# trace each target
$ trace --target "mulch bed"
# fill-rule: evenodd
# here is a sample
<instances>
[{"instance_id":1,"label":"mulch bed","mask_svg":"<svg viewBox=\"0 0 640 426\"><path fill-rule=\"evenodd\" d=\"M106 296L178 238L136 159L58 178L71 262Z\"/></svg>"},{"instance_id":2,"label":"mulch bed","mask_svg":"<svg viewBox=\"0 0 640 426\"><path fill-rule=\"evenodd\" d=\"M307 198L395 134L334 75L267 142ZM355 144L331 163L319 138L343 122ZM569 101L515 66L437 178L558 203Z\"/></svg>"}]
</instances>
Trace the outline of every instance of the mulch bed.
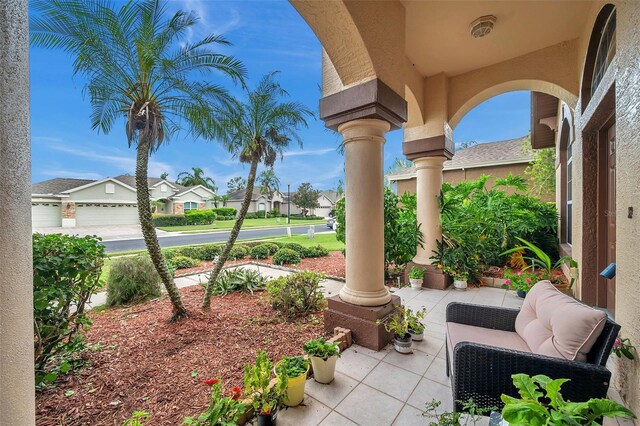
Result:
<instances>
[{"instance_id":1,"label":"mulch bed","mask_svg":"<svg viewBox=\"0 0 640 426\"><path fill-rule=\"evenodd\" d=\"M226 391L234 386L243 386L243 365L254 361L258 350L265 349L274 361L285 355L301 354L303 342L324 334L322 312L286 324L267 304L265 293L247 294L234 293L223 297L214 297L211 311L203 311L198 307L204 293L200 285L181 289L184 302L190 312L190 316L176 323L167 323L171 313L170 303L166 297L128 308L110 309L89 314L94 323L86 336L86 343L101 345L102 349L87 350L84 355L90 366L60 378L55 388L37 392L37 425L121 425L135 410L145 410L153 415L148 425L180 425L184 416L199 414L206 408L210 396L208 388L201 381L212 378L220 378ZM198 372L197 377L191 377L194 371Z\"/></svg>"}]
</instances>

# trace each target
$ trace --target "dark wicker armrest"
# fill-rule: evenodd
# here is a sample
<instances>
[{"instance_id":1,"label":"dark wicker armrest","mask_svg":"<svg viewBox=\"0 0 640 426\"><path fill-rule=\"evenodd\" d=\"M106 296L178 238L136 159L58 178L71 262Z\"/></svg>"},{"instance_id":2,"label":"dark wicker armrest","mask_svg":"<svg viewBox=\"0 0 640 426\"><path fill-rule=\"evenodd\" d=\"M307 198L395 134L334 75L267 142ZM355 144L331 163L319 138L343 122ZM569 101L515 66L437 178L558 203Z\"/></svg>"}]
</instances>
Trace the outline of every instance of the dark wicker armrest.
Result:
<instances>
[{"instance_id":1,"label":"dark wicker armrest","mask_svg":"<svg viewBox=\"0 0 640 426\"><path fill-rule=\"evenodd\" d=\"M578 361L572 361L524 352L467 342L461 342L454 347L452 389L456 410L461 411L461 406L455 401L467 401L471 398L480 407L497 407L501 409L503 405L500 397L503 393L517 398L518 394L512 383L512 374L523 373L531 376L542 374L554 379L561 378L571 379L561 388L564 399L576 402L586 401L592 398L601 398L606 397L611 374L605 367Z\"/></svg>"},{"instance_id":2,"label":"dark wicker armrest","mask_svg":"<svg viewBox=\"0 0 640 426\"><path fill-rule=\"evenodd\" d=\"M446 312L446 321L480 327L508 331L515 331L515 320L519 310L513 309L456 302L452 302L447 305Z\"/></svg>"}]
</instances>

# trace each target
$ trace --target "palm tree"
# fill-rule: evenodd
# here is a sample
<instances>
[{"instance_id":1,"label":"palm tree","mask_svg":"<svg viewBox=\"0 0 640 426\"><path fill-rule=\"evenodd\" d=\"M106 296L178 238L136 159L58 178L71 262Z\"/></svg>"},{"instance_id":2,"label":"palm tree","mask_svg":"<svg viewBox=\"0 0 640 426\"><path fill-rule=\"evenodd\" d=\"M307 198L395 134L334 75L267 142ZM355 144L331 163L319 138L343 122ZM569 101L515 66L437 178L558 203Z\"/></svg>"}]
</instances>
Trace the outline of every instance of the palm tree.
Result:
<instances>
[{"instance_id":1,"label":"palm tree","mask_svg":"<svg viewBox=\"0 0 640 426\"><path fill-rule=\"evenodd\" d=\"M204 175L204 170L200 168L196 167L192 167L192 173L186 172L182 172L177 176L176 183L185 186L194 186L201 185L211 190L215 193L218 189L213 179Z\"/></svg>"},{"instance_id":2,"label":"palm tree","mask_svg":"<svg viewBox=\"0 0 640 426\"><path fill-rule=\"evenodd\" d=\"M257 179L259 184L259 191L261 195L266 195L269 201L271 201L275 192L279 191L280 180L275 173L273 166L261 173ZM265 210L265 219L267 216L267 210Z\"/></svg>"},{"instance_id":3,"label":"palm tree","mask_svg":"<svg viewBox=\"0 0 640 426\"><path fill-rule=\"evenodd\" d=\"M247 186L247 181L243 177L237 176L232 178L227 182L228 192L230 193L238 191L246 188Z\"/></svg>"},{"instance_id":4,"label":"palm tree","mask_svg":"<svg viewBox=\"0 0 640 426\"><path fill-rule=\"evenodd\" d=\"M307 127L307 117L312 117L312 112L300 103L282 101L288 94L275 80L275 72L264 76L253 91L247 90L245 102L236 101L234 105L217 120L218 138L233 156L241 162L250 164L245 195L239 212L226 244L218 259L209 279L202 305L204 309L209 308L215 282L237 238L252 197L258 164L262 163L271 168L280 154L295 140L302 147L302 142L296 131L302 126Z\"/></svg>"},{"instance_id":5,"label":"palm tree","mask_svg":"<svg viewBox=\"0 0 640 426\"><path fill-rule=\"evenodd\" d=\"M172 321L185 316L187 312L159 246L155 229L152 223L151 205L148 188L148 158L184 123L192 138L210 136L215 110L231 100L225 88L211 82L215 70L242 83L246 72L241 62L232 57L216 53L214 47L229 44L222 36L210 35L194 43L185 42L184 36L199 20L194 14L180 11L167 18L165 5L158 0L130 0L116 9L114 3L108 0L32 0L31 5L39 12L31 17L32 44L39 47L61 49L73 56L74 73L84 75L87 80L85 88L90 97L92 128L108 134L119 120L124 119L128 144L137 148L135 181L140 224L149 254L173 305ZM194 76L207 74L207 78L196 80Z\"/></svg>"}]
</instances>

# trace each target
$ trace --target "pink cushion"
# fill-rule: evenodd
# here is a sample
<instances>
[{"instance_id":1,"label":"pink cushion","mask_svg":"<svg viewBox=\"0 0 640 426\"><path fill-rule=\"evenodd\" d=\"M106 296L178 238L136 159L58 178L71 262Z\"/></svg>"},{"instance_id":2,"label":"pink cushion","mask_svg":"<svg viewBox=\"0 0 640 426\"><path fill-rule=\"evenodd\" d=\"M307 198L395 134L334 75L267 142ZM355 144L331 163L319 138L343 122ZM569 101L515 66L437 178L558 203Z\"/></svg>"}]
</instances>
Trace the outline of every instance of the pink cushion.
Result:
<instances>
[{"instance_id":1,"label":"pink cushion","mask_svg":"<svg viewBox=\"0 0 640 426\"><path fill-rule=\"evenodd\" d=\"M449 353L453 355L453 350L458 342L470 342L527 352L531 352L525 341L515 332L504 331L450 322L446 322L447 343L449 347Z\"/></svg>"},{"instance_id":2,"label":"pink cushion","mask_svg":"<svg viewBox=\"0 0 640 426\"><path fill-rule=\"evenodd\" d=\"M534 285L526 297L520 312L517 316L515 325L516 331L534 353L571 360L586 361L586 356L604 328L607 316L604 312L587 306L564 294L557 289L548 281L541 281Z\"/></svg>"}]
</instances>

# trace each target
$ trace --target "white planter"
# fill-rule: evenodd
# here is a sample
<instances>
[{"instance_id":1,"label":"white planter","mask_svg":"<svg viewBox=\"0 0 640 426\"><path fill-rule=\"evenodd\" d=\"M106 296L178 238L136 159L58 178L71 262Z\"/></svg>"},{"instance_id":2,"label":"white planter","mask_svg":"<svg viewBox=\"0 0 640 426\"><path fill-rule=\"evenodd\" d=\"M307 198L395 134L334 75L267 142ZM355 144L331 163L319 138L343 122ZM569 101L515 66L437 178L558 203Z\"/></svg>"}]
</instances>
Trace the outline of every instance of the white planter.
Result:
<instances>
[{"instance_id":1,"label":"white planter","mask_svg":"<svg viewBox=\"0 0 640 426\"><path fill-rule=\"evenodd\" d=\"M465 280L454 280L454 287L457 289L462 290L466 290L467 288L467 281Z\"/></svg>"},{"instance_id":2,"label":"white planter","mask_svg":"<svg viewBox=\"0 0 640 426\"><path fill-rule=\"evenodd\" d=\"M414 289L422 289L423 279L419 279L411 278L409 279L411 286L411 288Z\"/></svg>"},{"instance_id":3,"label":"white planter","mask_svg":"<svg viewBox=\"0 0 640 426\"><path fill-rule=\"evenodd\" d=\"M336 363L338 356L334 355L325 360L319 357L310 357L310 359L313 371L314 379L317 382L325 384L331 383L334 380Z\"/></svg>"},{"instance_id":4,"label":"white planter","mask_svg":"<svg viewBox=\"0 0 640 426\"><path fill-rule=\"evenodd\" d=\"M403 338L399 338L395 335L392 342L394 348L397 352L405 354L409 354L413 353L411 335L407 332Z\"/></svg>"},{"instance_id":5,"label":"white planter","mask_svg":"<svg viewBox=\"0 0 640 426\"><path fill-rule=\"evenodd\" d=\"M422 341L424 337L424 331L420 333L416 333L412 330L409 330L409 333L411 336L412 341Z\"/></svg>"}]
</instances>

